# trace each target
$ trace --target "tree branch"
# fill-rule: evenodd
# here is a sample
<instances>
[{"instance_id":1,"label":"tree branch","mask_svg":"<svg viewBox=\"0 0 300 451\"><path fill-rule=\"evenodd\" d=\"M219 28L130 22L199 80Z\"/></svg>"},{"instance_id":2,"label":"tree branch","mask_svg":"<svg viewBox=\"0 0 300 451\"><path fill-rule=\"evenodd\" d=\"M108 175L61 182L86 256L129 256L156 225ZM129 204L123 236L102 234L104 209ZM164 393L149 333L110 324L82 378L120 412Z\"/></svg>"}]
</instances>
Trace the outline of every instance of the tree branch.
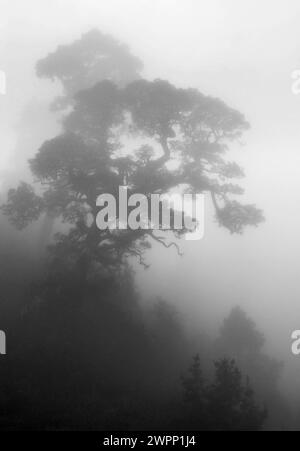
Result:
<instances>
[{"instance_id":1,"label":"tree branch","mask_svg":"<svg viewBox=\"0 0 300 451\"><path fill-rule=\"evenodd\" d=\"M148 233L153 239L161 244L166 248L175 247L179 256L183 256L184 254L181 252L179 247L177 243L174 242L166 243L164 238L162 237L158 237L154 235L152 231L148 232Z\"/></svg>"}]
</instances>

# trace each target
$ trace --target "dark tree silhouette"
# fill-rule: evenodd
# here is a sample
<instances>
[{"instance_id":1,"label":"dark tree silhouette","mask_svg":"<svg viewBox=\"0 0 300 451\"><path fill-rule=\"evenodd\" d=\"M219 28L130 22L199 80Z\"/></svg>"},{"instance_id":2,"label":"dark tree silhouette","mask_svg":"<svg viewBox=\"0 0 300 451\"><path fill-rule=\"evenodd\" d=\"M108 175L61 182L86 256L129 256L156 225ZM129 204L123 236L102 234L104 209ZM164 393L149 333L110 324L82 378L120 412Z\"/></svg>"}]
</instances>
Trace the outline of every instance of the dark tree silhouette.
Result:
<instances>
[{"instance_id":1,"label":"dark tree silhouette","mask_svg":"<svg viewBox=\"0 0 300 451\"><path fill-rule=\"evenodd\" d=\"M279 379L283 368L283 364L275 358L270 357L264 351L265 337L257 328L253 320L247 316L245 312L239 307L235 307L224 321L220 331L220 335L216 343L217 355L235 360L241 371L249 376L258 398L266 405L269 413L268 420L273 425L277 424L279 428L285 427L289 417L289 413L287 407L280 394L278 387Z\"/></svg>"},{"instance_id":2,"label":"dark tree silhouette","mask_svg":"<svg viewBox=\"0 0 300 451\"><path fill-rule=\"evenodd\" d=\"M38 61L36 67L36 73L41 78L47 78L53 81L58 81L62 90L62 95L54 100L51 106L53 110L65 110L74 104L74 98L77 93L85 89L91 88L96 84L104 80L111 80L119 86L123 87L130 82L140 78L140 72L143 66L140 60L132 55L128 48L110 36L102 33L98 29L94 29L80 36L82 37L69 45L59 46L55 52L51 53L45 58ZM52 215L46 214L42 226L40 243L39 244L42 248L48 245L51 240L51 236L53 232L55 219Z\"/></svg>"},{"instance_id":3,"label":"dark tree silhouette","mask_svg":"<svg viewBox=\"0 0 300 451\"><path fill-rule=\"evenodd\" d=\"M200 357L198 353L193 359L193 362L189 370L189 375L182 377L182 383L184 390L184 398L187 403L200 403L203 397L203 393L204 383L200 363Z\"/></svg>"},{"instance_id":4,"label":"dark tree silhouette","mask_svg":"<svg viewBox=\"0 0 300 451\"><path fill-rule=\"evenodd\" d=\"M95 218L97 214L96 199L100 194L111 193L118 199L119 185L127 185L129 194L140 193L149 198L151 193L164 194L177 190L192 193L209 193L212 199L218 222L232 233L241 233L246 225L258 225L263 219L262 212L252 205L243 205L231 197L243 193L242 188L228 181L243 176L243 171L237 164L226 159L226 152L230 143L239 138L249 125L239 112L228 107L220 100L205 96L194 89L179 89L166 81L158 80L153 81L137 80L122 88L109 81L102 81L91 88L75 95L73 110L64 118L64 128L62 134L44 143L30 163L32 173L39 186L37 194L27 185L23 184L18 189L9 191L7 203L2 209L16 226L22 228L45 212L68 224L66 232L58 235L52 252L67 255L85 280L92 268L117 269L128 256L137 256L144 265L143 253L156 241L167 247L179 247L175 242L167 242L164 235L151 230L133 230L117 231L97 229ZM175 237L181 237L183 230L173 230Z\"/></svg>"},{"instance_id":5,"label":"dark tree silhouette","mask_svg":"<svg viewBox=\"0 0 300 451\"><path fill-rule=\"evenodd\" d=\"M261 429L267 416L266 410L259 407L254 400L254 393L247 377L244 384L241 373L233 360L221 359L215 362L215 371L214 382L207 385L204 380L202 375L199 356L196 355L189 370L189 375L182 378L185 405L183 409L184 418L179 419L186 429L194 430L257 430Z\"/></svg>"},{"instance_id":6,"label":"dark tree silhouette","mask_svg":"<svg viewBox=\"0 0 300 451\"><path fill-rule=\"evenodd\" d=\"M233 360L224 359L219 361L215 362L215 380L209 390L209 404L208 411L213 425L213 429L226 430L257 430L261 429L265 420L267 415L266 410L258 407L254 400L254 393L250 386L248 377L245 384L243 384L241 373Z\"/></svg>"},{"instance_id":7,"label":"dark tree silhouette","mask_svg":"<svg viewBox=\"0 0 300 451\"><path fill-rule=\"evenodd\" d=\"M228 317L224 321L220 331L219 346L226 350L230 350L230 355L237 360L249 360L254 355L260 352L265 343L265 339L263 334L257 330L255 323L246 314L240 307L234 307L231 311Z\"/></svg>"}]
</instances>

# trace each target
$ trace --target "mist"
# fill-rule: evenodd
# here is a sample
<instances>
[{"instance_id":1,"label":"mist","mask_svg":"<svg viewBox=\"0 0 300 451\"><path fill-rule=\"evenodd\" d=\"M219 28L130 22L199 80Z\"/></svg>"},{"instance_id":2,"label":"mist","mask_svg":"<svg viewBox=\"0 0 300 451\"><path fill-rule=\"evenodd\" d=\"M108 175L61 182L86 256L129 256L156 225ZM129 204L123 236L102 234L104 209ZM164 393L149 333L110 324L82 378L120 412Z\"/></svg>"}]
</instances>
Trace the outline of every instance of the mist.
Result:
<instances>
[{"instance_id":1,"label":"mist","mask_svg":"<svg viewBox=\"0 0 300 451\"><path fill-rule=\"evenodd\" d=\"M229 145L227 160L237 162L245 170L245 178L237 181L246 191L238 200L262 209L265 220L253 227L246 227L242 234L231 233L217 221L210 195L205 196L205 236L199 241L178 240L181 256L174 246L166 248L156 242L144 255L147 268L131 255L130 268L134 271L133 282L136 299L123 309L137 303L140 314L153 332L152 315L159 298L174 310L187 344L172 342L170 354L182 345L182 359L174 363L174 384L188 368L194 354L199 353L209 380L212 372L212 362L221 354L214 343L220 339L223 322L238 306L266 338L261 352L283 365L276 383L277 394L292 419L281 427L281 419L268 422L266 429L299 429L300 387L300 358L291 353L292 332L300 329L300 291L298 262L300 219L299 203L300 199L300 129L298 125L300 114L300 97L293 92L293 71L300 69L299 1L244 0L178 1L164 0L58 1L30 0L25 3L0 0L1 70L6 73L6 95L0 95L0 202L5 205L8 190L17 186L21 180L32 184L33 179L28 162L45 142L61 134L63 117L70 111L53 111L50 104L63 93L63 85L54 77L38 77L35 64L60 47L70 45L91 30L98 30L124 44L143 64L139 77L148 81L165 80L180 90L197 89L204 95L221 99L228 106L244 115L251 127ZM7 216L1 214L1 253L6 256L1 263L7 272L15 271L14 279L21 289L1 297L16 300L13 313L9 313L7 339L20 327L20 319L31 296L28 287L42 272L42 262L47 256L47 245L53 243L54 232L44 236L41 226L45 220L44 215L21 231L16 230ZM134 356L139 354L132 336L127 343L134 348L130 363L134 369ZM100 419L101 427L115 427L106 420ZM89 303L86 319L93 317ZM57 232L65 229L58 219ZM124 297L133 297L129 287ZM61 429L70 427L61 420ZM123 426L114 419L118 431ZM143 322L138 320L136 335ZM11 307L0 307L6 313ZM119 334L116 324L112 332ZM114 294L107 294L105 303ZM54 315L52 306L49 314Z\"/></svg>"}]
</instances>

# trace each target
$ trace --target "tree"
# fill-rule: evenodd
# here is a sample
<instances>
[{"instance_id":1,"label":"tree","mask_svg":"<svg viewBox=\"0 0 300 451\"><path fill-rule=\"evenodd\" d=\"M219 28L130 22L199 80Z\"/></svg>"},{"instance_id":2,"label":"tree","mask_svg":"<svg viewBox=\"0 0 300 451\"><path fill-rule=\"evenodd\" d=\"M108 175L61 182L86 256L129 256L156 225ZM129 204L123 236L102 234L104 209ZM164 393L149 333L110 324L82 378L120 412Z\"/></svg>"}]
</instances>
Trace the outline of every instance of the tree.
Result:
<instances>
[{"instance_id":1,"label":"tree","mask_svg":"<svg viewBox=\"0 0 300 451\"><path fill-rule=\"evenodd\" d=\"M9 191L7 204L1 209L21 229L44 212L57 217L67 224L65 233L56 234L56 244L52 248L52 256L63 255L80 275L82 286L92 270L113 271L122 267L128 256L137 256L142 264L146 265L143 253L156 241L167 247L179 247L174 241L168 242L165 235L152 230L99 230L94 222L97 214L96 199L100 194L112 193L118 201L120 185L128 185L128 194L143 193L148 199L151 193L165 194L175 190L192 193L209 193L212 199L218 222L232 233L241 233L247 225L258 225L263 219L262 212L252 205L243 205L231 197L243 193L240 186L230 183L231 179L243 177L243 171L237 164L226 159L229 144L240 137L249 126L242 114L225 105L222 101L204 95L193 89L180 89L163 80L148 81L139 79L121 88L108 79L75 95L71 112L64 118L62 134L44 143L30 163L32 173L39 186L37 194L28 184ZM78 66L68 64L52 72L48 63L60 55L64 62L65 53L73 55L73 46L60 50L40 66L39 71L61 77L69 97L74 93L76 82L72 82L72 86L68 86L71 74ZM175 238L179 238L184 231L172 229ZM93 31L91 37L99 43ZM80 63L80 71L86 66Z\"/></svg>"},{"instance_id":2,"label":"tree","mask_svg":"<svg viewBox=\"0 0 300 451\"><path fill-rule=\"evenodd\" d=\"M200 357L198 353L197 355L193 357L193 362L189 370L189 375L182 377L182 383L184 390L184 398L187 403L200 403L202 399L203 395L203 389L204 385L201 368L200 363Z\"/></svg>"},{"instance_id":3,"label":"tree","mask_svg":"<svg viewBox=\"0 0 300 451\"><path fill-rule=\"evenodd\" d=\"M214 429L221 430L260 430L267 416L266 410L258 407L254 400L254 393L247 378L245 386L243 383L241 373L233 360L221 359L215 363L215 380L209 390L209 402L208 413Z\"/></svg>"},{"instance_id":4,"label":"tree","mask_svg":"<svg viewBox=\"0 0 300 451\"><path fill-rule=\"evenodd\" d=\"M231 311L228 317L224 321L220 331L220 336L218 340L218 346L226 352L229 352L231 357L233 357L239 361L249 361L253 356L260 352L265 343L265 339L262 333L258 331L253 320L247 316L245 312L239 307L234 307Z\"/></svg>"},{"instance_id":5,"label":"tree","mask_svg":"<svg viewBox=\"0 0 300 451\"><path fill-rule=\"evenodd\" d=\"M263 349L265 342L265 337L257 328L253 320L247 316L245 312L239 307L234 307L224 322L220 331L220 335L217 341L217 354L224 356L234 358L237 362L241 369L251 376L252 381L254 382L259 393L266 395L271 392L274 397L274 391L277 391L277 384L282 368L282 363L276 360L271 358L264 353Z\"/></svg>"},{"instance_id":6,"label":"tree","mask_svg":"<svg viewBox=\"0 0 300 451\"><path fill-rule=\"evenodd\" d=\"M216 343L216 351L219 358L224 358L234 359L241 371L249 376L258 399L266 405L268 409L268 420L272 426L276 425L280 428L284 426L288 420L289 414L286 403L282 398L278 388L279 379L283 368L283 364L275 358L268 356L264 351L265 337L257 328L253 320L247 316L245 312L239 307L234 307L224 322L220 331L220 335Z\"/></svg>"},{"instance_id":7,"label":"tree","mask_svg":"<svg viewBox=\"0 0 300 451\"><path fill-rule=\"evenodd\" d=\"M207 384L204 379L202 374L199 355L196 355L190 368L188 376L182 377L182 384L184 396L183 416L180 421L184 428L192 430L257 430L262 427L267 415L265 410L260 408L255 402L254 397L254 393L250 385L248 376L244 384L241 373L233 360L225 359L220 359L214 363L214 367L215 371L214 380L211 384Z\"/></svg>"}]
</instances>

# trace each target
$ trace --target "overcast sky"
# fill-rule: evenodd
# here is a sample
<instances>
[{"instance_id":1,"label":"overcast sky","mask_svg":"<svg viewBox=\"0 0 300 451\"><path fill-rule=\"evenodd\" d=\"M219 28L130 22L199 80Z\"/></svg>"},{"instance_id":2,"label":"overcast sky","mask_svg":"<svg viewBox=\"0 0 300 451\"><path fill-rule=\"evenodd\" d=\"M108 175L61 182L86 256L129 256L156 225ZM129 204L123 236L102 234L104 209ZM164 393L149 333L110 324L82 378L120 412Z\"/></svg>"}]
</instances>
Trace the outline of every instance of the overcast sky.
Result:
<instances>
[{"instance_id":1,"label":"overcast sky","mask_svg":"<svg viewBox=\"0 0 300 451\"><path fill-rule=\"evenodd\" d=\"M256 230L250 230L242 237L233 237L213 224L210 216L211 208L208 204L205 238L199 242L184 243L185 257L181 259L164 251L154 252L151 258L153 265L149 271L140 275L141 284L149 293L153 291L153 276L156 280L157 292L172 296L175 303L182 303L183 296L188 313L205 311L208 321L217 324L233 305L241 304L253 317L269 338L269 346L291 365L286 377L296 385L300 362L289 354L291 330L300 329L300 128L300 97L291 94L292 71L300 68L300 0L38 0L0 0L0 68L7 73L7 95L0 97L0 179L6 172L13 171L16 161L21 157L17 131L26 128L26 107L33 115L34 104L45 104L43 120L38 114L35 128L31 122L29 141L37 145L55 133L55 121L45 111L56 89L46 81L36 79L33 68L36 60L54 50L58 44L71 42L93 26L113 35L129 45L134 53L144 61L144 76L150 79L159 78L167 79L178 86L195 87L207 94L219 97L245 114L251 125L251 131L244 136L244 146L235 151L239 163L245 167L247 176L244 183L247 201L257 203L265 212L267 222ZM39 120L47 122L47 136L42 135Z\"/></svg>"}]
</instances>

